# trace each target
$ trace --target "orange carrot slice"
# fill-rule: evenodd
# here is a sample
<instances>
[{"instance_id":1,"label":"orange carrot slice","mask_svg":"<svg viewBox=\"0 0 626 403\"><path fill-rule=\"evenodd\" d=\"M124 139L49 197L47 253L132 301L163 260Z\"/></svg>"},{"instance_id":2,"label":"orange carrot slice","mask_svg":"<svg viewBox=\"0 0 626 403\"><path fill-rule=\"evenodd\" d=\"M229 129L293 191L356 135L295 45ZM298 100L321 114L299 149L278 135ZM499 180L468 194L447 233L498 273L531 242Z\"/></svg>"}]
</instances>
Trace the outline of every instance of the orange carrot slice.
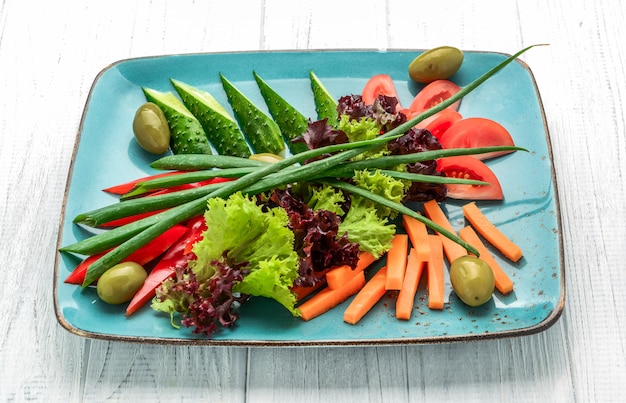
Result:
<instances>
[{"instance_id":1,"label":"orange carrot slice","mask_svg":"<svg viewBox=\"0 0 626 403\"><path fill-rule=\"evenodd\" d=\"M324 282L320 282L313 286L294 286L290 289L296 296L296 300L299 301L305 298L309 295L326 285Z\"/></svg>"},{"instance_id":2,"label":"orange carrot slice","mask_svg":"<svg viewBox=\"0 0 626 403\"><path fill-rule=\"evenodd\" d=\"M480 254L480 258L486 262L490 267L494 275L496 288L503 294L506 294L512 291L514 287L514 283L500 266L480 239L472 227L468 226L459 231L460 238L476 248Z\"/></svg>"},{"instance_id":3,"label":"orange carrot slice","mask_svg":"<svg viewBox=\"0 0 626 403\"><path fill-rule=\"evenodd\" d=\"M396 319L409 320L414 306L415 297L425 264L425 262L419 259L419 253L415 248L411 248L408 258L404 281L396 302Z\"/></svg>"},{"instance_id":4,"label":"orange carrot slice","mask_svg":"<svg viewBox=\"0 0 626 403\"><path fill-rule=\"evenodd\" d=\"M385 285L386 283L386 275L389 269L385 266L380 269L363 287L357 294L344 313L344 322L351 324L355 324L370 311L373 306L382 298L386 291Z\"/></svg>"},{"instance_id":5,"label":"orange carrot slice","mask_svg":"<svg viewBox=\"0 0 626 403\"><path fill-rule=\"evenodd\" d=\"M403 226L408 235L412 245L415 250L419 261L427 262L429 258L430 254L427 228L425 224L412 217L403 214L402 219Z\"/></svg>"},{"instance_id":6,"label":"orange carrot slice","mask_svg":"<svg viewBox=\"0 0 626 403\"><path fill-rule=\"evenodd\" d=\"M407 262L408 248L408 235L404 234L396 234L392 240L392 245L390 249L387 253L387 265L386 288L388 290L399 290L401 289Z\"/></svg>"},{"instance_id":7,"label":"orange carrot slice","mask_svg":"<svg viewBox=\"0 0 626 403\"><path fill-rule=\"evenodd\" d=\"M464 216L475 229L481 235L492 245L497 249L506 257L515 263L520 260L523 254L521 248L511 240L494 225L483 213L476 204L475 201L462 206Z\"/></svg>"},{"instance_id":8,"label":"orange carrot slice","mask_svg":"<svg viewBox=\"0 0 626 403\"><path fill-rule=\"evenodd\" d=\"M339 288L349 281L356 274L364 270L377 260L375 256L368 252L361 252L359 256L359 260L356 267L353 270L349 265L344 265L333 268L326 273L326 280L329 288L334 289Z\"/></svg>"},{"instance_id":9,"label":"orange carrot slice","mask_svg":"<svg viewBox=\"0 0 626 403\"><path fill-rule=\"evenodd\" d=\"M456 233L453 228L448 219L439 205L435 200L431 200L423 204L426 216L434 222L444 228L453 233ZM443 247L447 260L451 263L457 258L461 256L467 255L467 251L462 246L450 239L442 235L441 236Z\"/></svg>"},{"instance_id":10,"label":"orange carrot slice","mask_svg":"<svg viewBox=\"0 0 626 403\"><path fill-rule=\"evenodd\" d=\"M303 320L308 321L326 312L340 304L363 288L366 283L365 277L363 272L360 272L342 287L338 289L325 288L310 298L298 307Z\"/></svg>"},{"instance_id":11,"label":"orange carrot slice","mask_svg":"<svg viewBox=\"0 0 626 403\"><path fill-rule=\"evenodd\" d=\"M429 235L431 256L427 265L428 287L428 307L431 309L443 309L444 305L444 270L443 241L444 237L437 235Z\"/></svg>"}]
</instances>

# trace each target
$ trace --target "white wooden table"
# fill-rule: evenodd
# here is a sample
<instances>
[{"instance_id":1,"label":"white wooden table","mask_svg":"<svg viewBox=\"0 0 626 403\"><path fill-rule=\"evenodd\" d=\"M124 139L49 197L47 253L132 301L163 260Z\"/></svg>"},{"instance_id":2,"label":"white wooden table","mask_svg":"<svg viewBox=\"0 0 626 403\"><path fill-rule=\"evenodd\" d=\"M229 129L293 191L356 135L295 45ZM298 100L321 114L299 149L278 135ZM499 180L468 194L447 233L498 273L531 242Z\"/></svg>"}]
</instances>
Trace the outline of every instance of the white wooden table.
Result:
<instances>
[{"instance_id":1,"label":"white wooden table","mask_svg":"<svg viewBox=\"0 0 626 403\"><path fill-rule=\"evenodd\" d=\"M224 401L241 402L288 401L322 402L487 401L605 402L622 400L626 394L626 159L625 3L611 0L577 2L543 1L326 1L144 1L3 0L0 4L0 270L2 319L0 323L0 401ZM375 347L297 348L244 348L143 345L85 339L69 333L58 324L54 314L52 290L58 224L69 166L83 107L95 76L104 66L123 58L176 53L252 50L378 48L428 48L445 44L465 49L513 53L526 45L549 42L550 46L521 57L533 71L540 90L551 135L562 216L567 297L563 317L547 331L530 336L472 343Z\"/></svg>"}]
</instances>

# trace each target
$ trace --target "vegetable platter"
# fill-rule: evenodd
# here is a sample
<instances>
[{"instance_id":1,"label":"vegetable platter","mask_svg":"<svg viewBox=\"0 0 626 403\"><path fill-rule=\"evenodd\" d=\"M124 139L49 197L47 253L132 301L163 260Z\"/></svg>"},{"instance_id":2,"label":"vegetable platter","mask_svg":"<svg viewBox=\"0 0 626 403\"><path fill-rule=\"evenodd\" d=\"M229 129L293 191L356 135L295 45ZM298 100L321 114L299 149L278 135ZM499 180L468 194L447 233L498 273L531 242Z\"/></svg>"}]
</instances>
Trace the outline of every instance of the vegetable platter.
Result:
<instances>
[{"instance_id":1,"label":"vegetable platter","mask_svg":"<svg viewBox=\"0 0 626 403\"><path fill-rule=\"evenodd\" d=\"M251 346L340 345L372 345L466 341L532 334L546 329L560 317L566 299L559 208L548 132L540 96L530 68L517 58L462 98L458 111L465 117L491 118L507 128L516 145L524 150L490 159L488 165L498 178L504 197L502 201L476 201L489 220L516 242L524 252L522 259L513 263L494 251L493 256L505 269L515 285L514 291L504 294L495 292L488 302L476 307L463 304L452 290L448 272L444 271L443 308L431 309L428 305L428 291L424 282L420 283L409 320L397 320L394 308L397 294L388 291L357 324L346 324L343 314L351 298L322 315L306 321L295 316L272 298L253 297L238 308L238 320L233 326L217 330L208 338L185 327L171 326L169 315L145 307L131 316L124 316L124 305L108 305L99 298L95 287L78 287L64 281L83 258L69 253L58 253L55 268L54 293L57 319L64 328L80 336L110 340L172 344ZM260 76L298 111L314 120L316 115L310 77L312 70L335 98L360 93L371 77L386 73L394 81L399 101L406 106L424 86L408 78L407 67L422 50L328 50L321 51L248 52L174 55L121 60L103 69L94 82L83 113L69 176L58 242L59 249L88 238L102 231L77 224L72 220L81 214L116 202L115 197L101 190L114 185L160 173L150 166L158 157L143 150L133 138L132 122L137 108L146 101L143 88L172 92L172 79L189 84L212 94L220 105L229 106L229 100L223 90L224 78L262 109L266 107L253 73ZM510 56L502 53L466 51L461 68L449 79L463 88ZM466 226L462 208L468 201L449 198L440 204L455 232ZM365 274L369 279L385 262L384 255ZM419 211L422 205L410 202L407 206ZM402 223L395 224L399 234L403 233Z\"/></svg>"}]
</instances>

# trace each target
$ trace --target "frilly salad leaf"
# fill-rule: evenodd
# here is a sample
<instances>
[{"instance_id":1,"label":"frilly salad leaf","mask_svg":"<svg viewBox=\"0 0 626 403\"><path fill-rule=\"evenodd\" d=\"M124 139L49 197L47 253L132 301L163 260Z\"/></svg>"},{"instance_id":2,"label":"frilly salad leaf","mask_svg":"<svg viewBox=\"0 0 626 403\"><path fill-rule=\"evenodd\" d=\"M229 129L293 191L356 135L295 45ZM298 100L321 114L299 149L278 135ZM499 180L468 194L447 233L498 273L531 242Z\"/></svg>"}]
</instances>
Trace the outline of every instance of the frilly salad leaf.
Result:
<instances>
[{"instance_id":1,"label":"frilly salad leaf","mask_svg":"<svg viewBox=\"0 0 626 403\"><path fill-rule=\"evenodd\" d=\"M197 327L193 332L209 335L217 329L217 322L223 326L230 326L238 316L234 311L234 303L244 300L237 295L268 297L279 302L295 316L300 316L295 306L296 300L290 289L298 275L298 256L294 249L294 235L288 227L289 218L283 209L260 206L253 200L236 192L226 200L219 198L210 198L205 215L207 229L203 234L203 238L194 245L193 249L196 259L188 262L187 266L176 273L176 278L165 281L157 291L157 297L153 303L153 309L170 313L178 312L183 314L182 325Z\"/></svg>"},{"instance_id":2,"label":"frilly salad leaf","mask_svg":"<svg viewBox=\"0 0 626 403\"><path fill-rule=\"evenodd\" d=\"M395 218L397 212L372 201L353 194L351 198L350 208L339 227L341 233L347 233L348 239L352 242L359 243L361 250L368 251L378 258L389 249L396 230L395 225L388 223L388 218ZM405 183L383 174L378 170L373 172L369 171L356 171L353 179L356 185L395 202L401 202L405 195L406 189Z\"/></svg>"}]
</instances>

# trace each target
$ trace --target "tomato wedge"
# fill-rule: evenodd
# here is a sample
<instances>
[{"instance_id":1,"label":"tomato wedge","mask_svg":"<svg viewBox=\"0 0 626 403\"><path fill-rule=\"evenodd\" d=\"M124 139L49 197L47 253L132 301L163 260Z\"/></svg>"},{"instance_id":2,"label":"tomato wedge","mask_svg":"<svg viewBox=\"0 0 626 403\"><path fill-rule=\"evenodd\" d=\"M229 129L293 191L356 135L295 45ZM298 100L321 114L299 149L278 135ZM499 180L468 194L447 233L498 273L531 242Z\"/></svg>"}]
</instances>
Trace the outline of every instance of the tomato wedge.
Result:
<instances>
[{"instance_id":1,"label":"tomato wedge","mask_svg":"<svg viewBox=\"0 0 626 403\"><path fill-rule=\"evenodd\" d=\"M460 91L460 87L454 83L448 80L435 80L427 85L420 91L417 94L414 98L409 108L414 113L421 113L449 98ZM448 107L449 109L458 110L461 101L458 101Z\"/></svg>"},{"instance_id":2,"label":"tomato wedge","mask_svg":"<svg viewBox=\"0 0 626 403\"><path fill-rule=\"evenodd\" d=\"M460 120L452 125L445 133L442 137L438 138L442 147L446 149L453 148L467 148L497 146L513 146L514 142L509 132L501 125L495 121L490 119L479 117L473 117ZM476 159L484 160L513 152L511 151L502 151L490 153L473 155Z\"/></svg>"},{"instance_id":3,"label":"tomato wedge","mask_svg":"<svg viewBox=\"0 0 626 403\"><path fill-rule=\"evenodd\" d=\"M361 95L364 103L371 106L379 95L384 95L390 97L395 97L398 101L397 110L401 110L400 101L394 84L390 75L386 74L379 74L370 78L366 84Z\"/></svg>"},{"instance_id":4,"label":"tomato wedge","mask_svg":"<svg viewBox=\"0 0 626 403\"><path fill-rule=\"evenodd\" d=\"M426 129L439 140L446 131L454 124L462 119L462 115L458 112L447 108L425 119L416 125L415 128Z\"/></svg>"},{"instance_id":5,"label":"tomato wedge","mask_svg":"<svg viewBox=\"0 0 626 403\"><path fill-rule=\"evenodd\" d=\"M490 183L490 185L472 185L450 184L446 185L448 191L447 197L456 199L469 200L503 200L503 194L501 186L498 179L492 170L482 161L470 156L455 156L438 159L437 163L439 171L444 173L448 177L452 177L479 180Z\"/></svg>"}]
</instances>

